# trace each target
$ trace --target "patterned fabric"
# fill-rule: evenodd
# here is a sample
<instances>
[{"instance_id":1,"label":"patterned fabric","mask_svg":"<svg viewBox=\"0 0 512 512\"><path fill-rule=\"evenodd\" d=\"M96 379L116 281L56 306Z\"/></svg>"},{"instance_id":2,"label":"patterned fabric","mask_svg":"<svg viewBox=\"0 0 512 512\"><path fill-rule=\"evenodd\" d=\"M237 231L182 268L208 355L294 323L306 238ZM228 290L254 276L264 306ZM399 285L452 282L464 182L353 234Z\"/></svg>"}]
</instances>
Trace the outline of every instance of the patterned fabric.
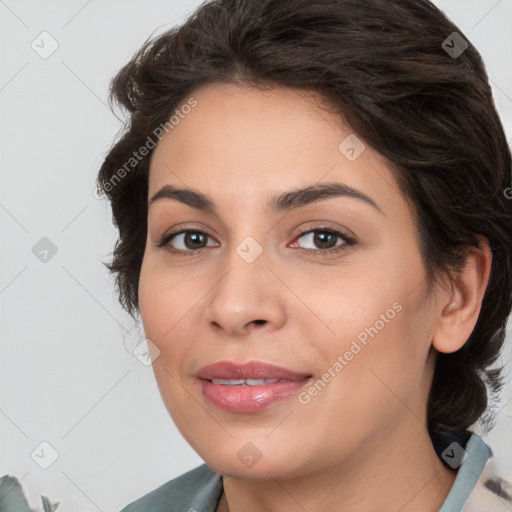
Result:
<instances>
[{"instance_id":1,"label":"patterned fabric","mask_svg":"<svg viewBox=\"0 0 512 512\"><path fill-rule=\"evenodd\" d=\"M9 475L6 475L0 478L0 512L37 512L37 509L30 508L27 500L23 492L21 484L17 478ZM53 512L58 508L59 502L52 504L46 496L41 496L42 503L44 512Z\"/></svg>"}]
</instances>

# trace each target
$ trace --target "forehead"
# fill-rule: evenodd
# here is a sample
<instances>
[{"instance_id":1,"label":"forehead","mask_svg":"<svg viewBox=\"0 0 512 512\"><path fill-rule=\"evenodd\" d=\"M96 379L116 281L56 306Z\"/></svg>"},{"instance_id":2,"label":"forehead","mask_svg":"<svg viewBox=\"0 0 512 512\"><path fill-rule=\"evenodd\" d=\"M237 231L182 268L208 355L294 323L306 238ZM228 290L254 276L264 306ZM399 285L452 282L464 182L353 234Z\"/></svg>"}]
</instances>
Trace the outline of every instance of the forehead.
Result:
<instances>
[{"instance_id":1,"label":"forehead","mask_svg":"<svg viewBox=\"0 0 512 512\"><path fill-rule=\"evenodd\" d=\"M159 141L151 157L149 188L150 197L166 184L201 190L220 200L247 206L258 198L262 200L278 192L324 182L339 182L362 191L390 208L400 202L398 187L386 161L382 156L359 140L338 114L328 111L321 97L311 92L299 91L282 87L265 90L231 84L210 84L193 92L182 105L193 99L196 106L182 110L179 120Z\"/></svg>"},{"instance_id":2,"label":"forehead","mask_svg":"<svg viewBox=\"0 0 512 512\"><path fill-rule=\"evenodd\" d=\"M231 84L219 84L215 83L202 87L191 94L197 104L185 115L165 134L155 150L155 158L162 152L169 150L177 157L183 152L192 153L200 146L202 154L222 155L223 161L228 160L228 148L231 158L258 157L254 164L271 159L282 161L307 152L308 148L318 144L323 139L325 148L331 147L343 132L347 131L338 116L324 112L316 106L321 101L320 97L310 92L300 91L282 87L265 90ZM329 132L332 140L324 139Z\"/></svg>"}]
</instances>

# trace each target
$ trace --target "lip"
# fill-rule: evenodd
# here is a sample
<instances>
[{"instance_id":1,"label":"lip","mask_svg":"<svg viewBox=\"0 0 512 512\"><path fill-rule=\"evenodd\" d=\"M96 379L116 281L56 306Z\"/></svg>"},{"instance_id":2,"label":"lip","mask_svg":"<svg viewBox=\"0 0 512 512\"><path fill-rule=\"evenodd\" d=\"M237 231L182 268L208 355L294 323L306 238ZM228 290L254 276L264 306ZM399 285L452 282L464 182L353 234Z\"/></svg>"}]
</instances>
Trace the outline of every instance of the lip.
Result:
<instances>
[{"instance_id":1,"label":"lip","mask_svg":"<svg viewBox=\"0 0 512 512\"><path fill-rule=\"evenodd\" d=\"M310 376L310 374L301 372L295 372L285 368L270 364L257 361L250 361L244 364L240 364L228 361L221 361L202 367L196 374L197 377L204 380L211 380L212 378L231 379L281 379L293 381L298 381Z\"/></svg>"},{"instance_id":2,"label":"lip","mask_svg":"<svg viewBox=\"0 0 512 512\"><path fill-rule=\"evenodd\" d=\"M311 380L311 374L293 371L285 368L258 361L250 361L244 364L239 364L227 361L221 361L202 367L195 375L199 379L203 396L220 409L240 413L249 413L256 412L269 407L281 400L294 394ZM252 386L247 385L231 386L213 383L211 379L279 379L278 382Z\"/></svg>"}]
</instances>

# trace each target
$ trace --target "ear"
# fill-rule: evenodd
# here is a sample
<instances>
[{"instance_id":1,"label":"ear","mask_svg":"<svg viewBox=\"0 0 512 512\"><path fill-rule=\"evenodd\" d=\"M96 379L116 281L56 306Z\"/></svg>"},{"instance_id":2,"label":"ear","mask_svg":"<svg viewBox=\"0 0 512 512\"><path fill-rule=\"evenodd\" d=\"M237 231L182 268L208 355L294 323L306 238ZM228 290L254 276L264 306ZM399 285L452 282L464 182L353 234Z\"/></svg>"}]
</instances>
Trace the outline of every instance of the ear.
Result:
<instances>
[{"instance_id":1,"label":"ear","mask_svg":"<svg viewBox=\"0 0 512 512\"><path fill-rule=\"evenodd\" d=\"M449 290L440 291L438 296L439 316L437 325L432 342L433 347L441 353L452 353L463 347L474 329L481 309L482 302L489 279L492 263L492 254L487 238L479 236L479 247L471 247L468 251L463 269L451 278Z\"/></svg>"}]
</instances>

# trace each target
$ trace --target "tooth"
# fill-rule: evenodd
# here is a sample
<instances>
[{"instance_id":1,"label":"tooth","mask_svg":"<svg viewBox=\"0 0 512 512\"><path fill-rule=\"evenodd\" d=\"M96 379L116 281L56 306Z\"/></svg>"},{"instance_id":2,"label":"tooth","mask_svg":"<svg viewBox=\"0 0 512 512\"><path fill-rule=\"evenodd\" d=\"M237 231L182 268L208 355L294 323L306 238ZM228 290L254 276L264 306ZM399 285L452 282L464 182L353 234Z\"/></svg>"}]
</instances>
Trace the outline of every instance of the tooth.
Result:
<instances>
[{"instance_id":1,"label":"tooth","mask_svg":"<svg viewBox=\"0 0 512 512\"><path fill-rule=\"evenodd\" d=\"M279 381L279 379L229 379L212 378L212 383L229 386L238 386L243 385L254 386L267 384L271 384L275 383Z\"/></svg>"},{"instance_id":2,"label":"tooth","mask_svg":"<svg viewBox=\"0 0 512 512\"><path fill-rule=\"evenodd\" d=\"M231 386L235 386L244 384L244 379L227 379L213 378L212 381L213 383L218 384Z\"/></svg>"},{"instance_id":3,"label":"tooth","mask_svg":"<svg viewBox=\"0 0 512 512\"><path fill-rule=\"evenodd\" d=\"M274 383L278 381L278 379L246 379L246 384L250 386L262 385L266 384L270 384Z\"/></svg>"}]
</instances>

